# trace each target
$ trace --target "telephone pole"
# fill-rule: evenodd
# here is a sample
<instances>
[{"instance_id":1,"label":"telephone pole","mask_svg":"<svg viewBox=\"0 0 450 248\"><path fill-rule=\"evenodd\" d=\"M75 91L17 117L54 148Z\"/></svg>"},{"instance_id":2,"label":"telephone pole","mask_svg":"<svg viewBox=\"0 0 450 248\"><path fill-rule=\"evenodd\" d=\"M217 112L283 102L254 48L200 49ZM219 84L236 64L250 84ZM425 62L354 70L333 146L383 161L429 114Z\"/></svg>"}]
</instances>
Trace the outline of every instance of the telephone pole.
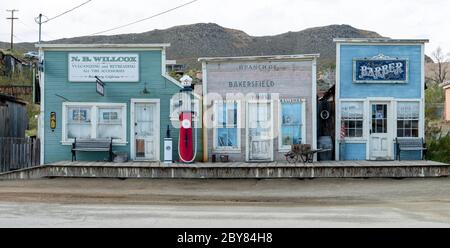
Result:
<instances>
[{"instance_id":1,"label":"telephone pole","mask_svg":"<svg viewBox=\"0 0 450 248\"><path fill-rule=\"evenodd\" d=\"M11 46L11 50L13 50L13 34L14 24L13 26L14 20L19 19L16 17L14 17L14 12L18 11L20 10L13 9L11 10L7 10L5 11L11 12L11 17L6 18L6 19L11 20Z\"/></svg>"}]
</instances>

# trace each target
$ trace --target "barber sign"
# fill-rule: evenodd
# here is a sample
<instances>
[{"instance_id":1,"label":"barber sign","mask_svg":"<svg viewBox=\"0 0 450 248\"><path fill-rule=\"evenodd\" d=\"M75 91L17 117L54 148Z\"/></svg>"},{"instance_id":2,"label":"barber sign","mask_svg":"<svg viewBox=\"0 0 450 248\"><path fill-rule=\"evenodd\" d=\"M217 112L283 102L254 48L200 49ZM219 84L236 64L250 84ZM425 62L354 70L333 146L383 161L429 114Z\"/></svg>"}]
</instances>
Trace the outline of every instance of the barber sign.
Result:
<instances>
[{"instance_id":1,"label":"barber sign","mask_svg":"<svg viewBox=\"0 0 450 248\"><path fill-rule=\"evenodd\" d=\"M353 81L356 83L407 83L408 79L408 69L409 64L407 59L393 58L382 55L377 56L372 58L354 59L354 64Z\"/></svg>"}]
</instances>

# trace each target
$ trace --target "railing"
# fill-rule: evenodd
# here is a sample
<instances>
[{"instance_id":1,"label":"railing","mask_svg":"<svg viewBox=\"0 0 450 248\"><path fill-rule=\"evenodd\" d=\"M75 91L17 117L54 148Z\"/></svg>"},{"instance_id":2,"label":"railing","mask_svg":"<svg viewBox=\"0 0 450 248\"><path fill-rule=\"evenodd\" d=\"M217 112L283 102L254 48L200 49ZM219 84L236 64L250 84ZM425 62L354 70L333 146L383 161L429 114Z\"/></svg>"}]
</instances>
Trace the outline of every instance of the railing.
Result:
<instances>
[{"instance_id":1,"label":"railing","mask_svg":"<svg viewBox=\"0 0 450 248\"><path fill-rule=\"evenodd\" d=\"M0 173L15 170L27 168L39 165L40 163L40 143L39 139L23 138L8 138L0 137Z\"/></svg>"}]
</instances>

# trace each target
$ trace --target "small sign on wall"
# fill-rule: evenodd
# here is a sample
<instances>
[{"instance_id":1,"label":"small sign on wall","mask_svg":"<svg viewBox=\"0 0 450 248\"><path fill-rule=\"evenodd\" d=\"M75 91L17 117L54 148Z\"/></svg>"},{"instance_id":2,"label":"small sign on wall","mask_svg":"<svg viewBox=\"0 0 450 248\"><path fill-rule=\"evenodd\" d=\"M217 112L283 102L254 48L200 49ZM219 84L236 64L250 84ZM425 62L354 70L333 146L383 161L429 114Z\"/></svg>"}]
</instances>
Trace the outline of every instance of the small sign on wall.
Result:
<instances>
[{"instance_id":1,"label":"small sign on wall","mask_svg":"<svg viewBox=\"0 0 450 248\"><path fill-rule=\"evenodd\" d=\"M408 80L409 64L407 59L392 58L381 54L372 58L354 59L353 64L353 81L356 83L407 83Z\"/></svg>"},{"instance_id":2,"label":"small sign on wall","mask_svg":"<svg viewBox=\"0 0 450 248\"><path fill-rule=\"evenodd\" d=\"M56 128L56 114L55 112L51 112L50 115L50 127L52 131L53 132Z\"/></svg>"}]
</instances>

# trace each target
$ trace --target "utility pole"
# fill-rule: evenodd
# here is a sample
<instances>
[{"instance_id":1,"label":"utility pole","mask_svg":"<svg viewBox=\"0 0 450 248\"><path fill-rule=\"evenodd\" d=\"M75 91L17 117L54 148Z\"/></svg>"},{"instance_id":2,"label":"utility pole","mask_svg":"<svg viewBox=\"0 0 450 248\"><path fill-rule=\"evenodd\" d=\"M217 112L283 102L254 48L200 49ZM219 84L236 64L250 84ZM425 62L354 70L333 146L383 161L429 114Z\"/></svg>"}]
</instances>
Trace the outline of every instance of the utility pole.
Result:
<instances>
[{"instance_id":1,"label":"utility pole","mask_svg":"<svg viewBox=\"0 0 450 248\"><path fill-rule=\"evenodd\" d=\"M11 50L13 50L13 32L14 26L13 24L15 19L19 19L16 17L14 17L14 12L19 11L15 9L11 9L13 10L7 10L5 11L11 12L11 17L5 19L11 20L11 46Z\"/></svg>"},{"instance_id":2,"label":"utility pole","mask_svg":"<svg viewBox=\"0 0 450 248\"><path fill-rule=\"evenodd\" d=\"M38 22L37 22L39 25L39 37L38 44L42 43L41 42L41 32L42 18L42 14L39 14L38 18Z\"/></svg>"}]
</instances>

